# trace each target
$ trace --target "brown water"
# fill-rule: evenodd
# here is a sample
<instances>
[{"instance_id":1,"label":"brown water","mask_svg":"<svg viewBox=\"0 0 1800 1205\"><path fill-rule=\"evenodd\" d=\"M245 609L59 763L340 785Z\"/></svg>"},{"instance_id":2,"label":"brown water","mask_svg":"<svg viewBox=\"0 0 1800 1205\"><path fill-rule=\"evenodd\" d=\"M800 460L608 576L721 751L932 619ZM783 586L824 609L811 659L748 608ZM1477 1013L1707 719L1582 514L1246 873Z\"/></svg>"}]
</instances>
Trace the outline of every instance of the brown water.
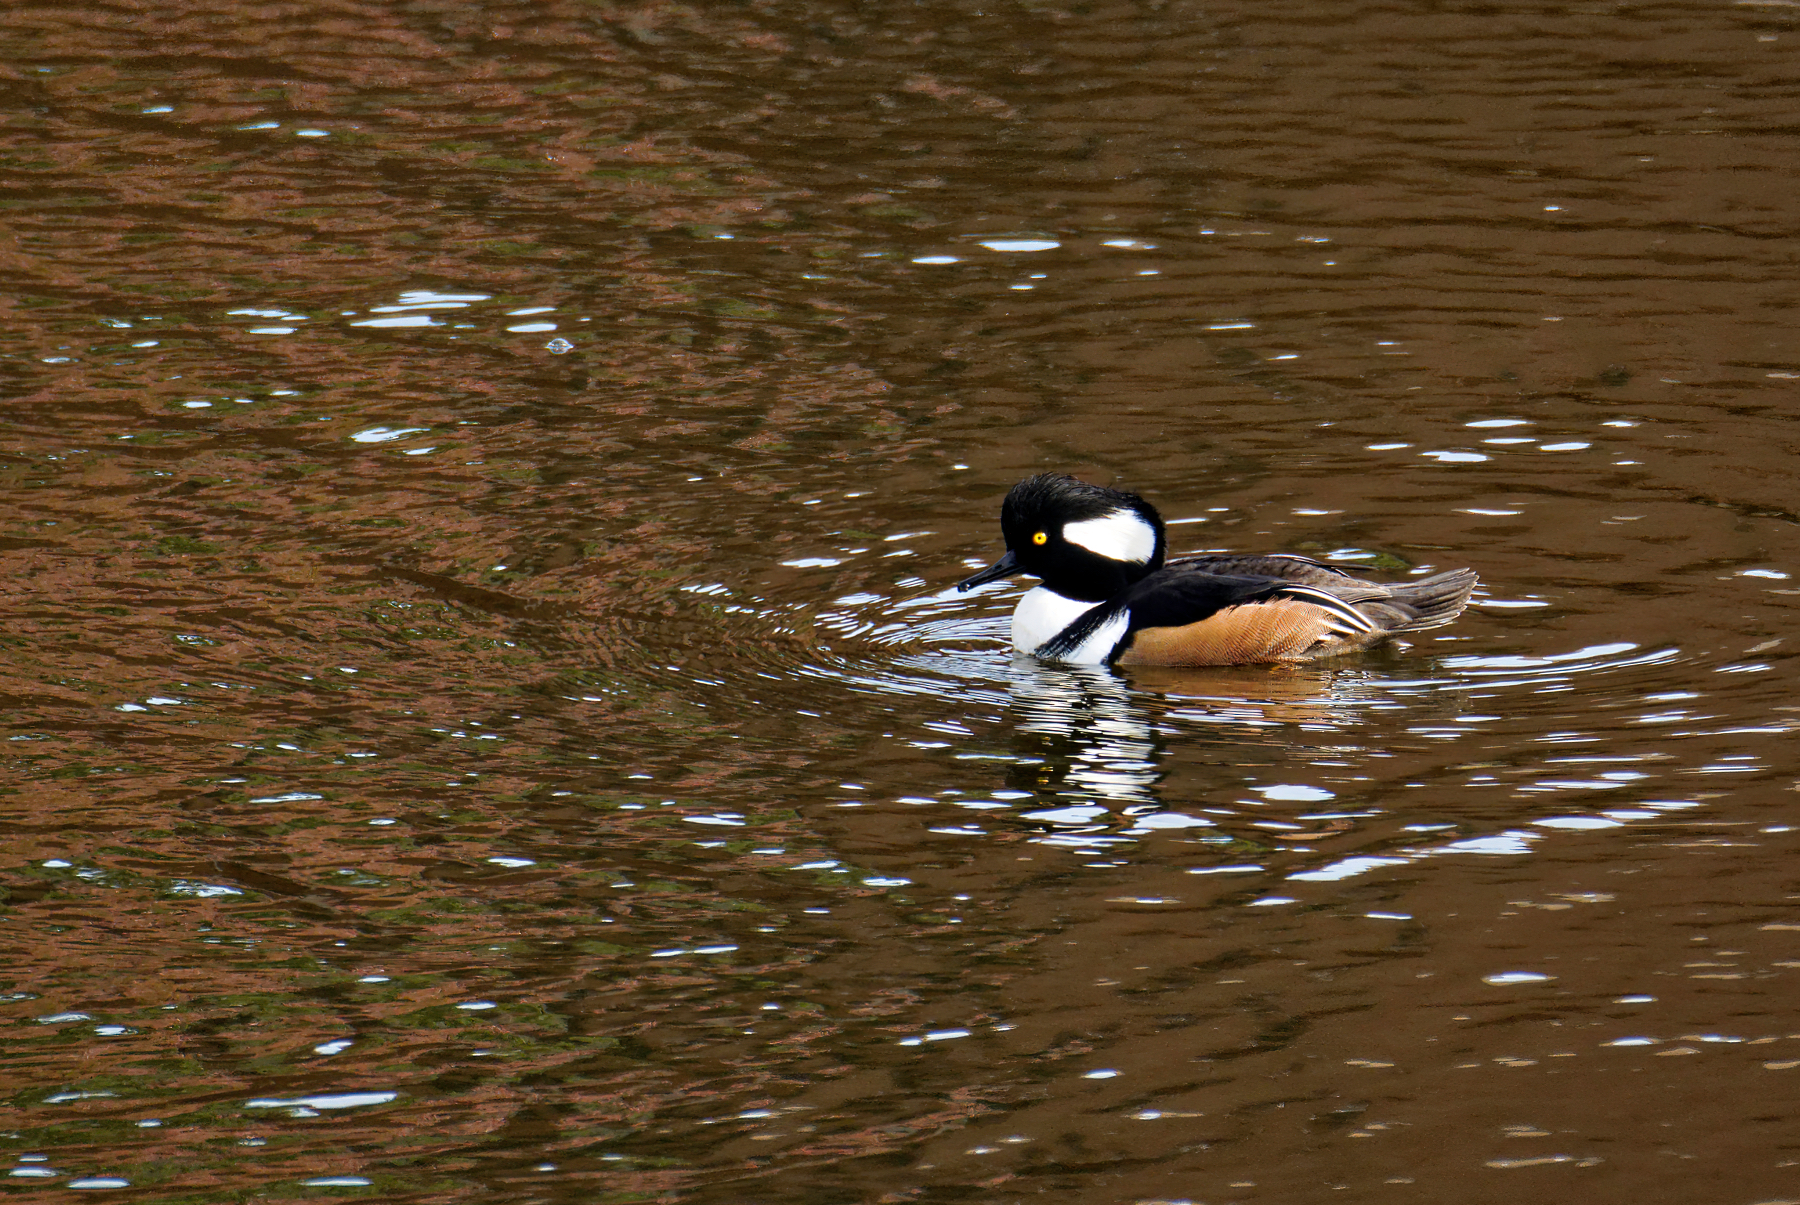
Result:
<instances>
[{"instance_id":1,"label":"brown water","mask_svg":"<svg viewBox=\"0 0 1800 1205\"><path fill-rule=\"evenodd\" d=\"M1800 13L1789 0L1728 4L844 3L17 3L1 16L5 532L4 1137L13 1192L153 1201L794 1202L1800 1202L1800 827L1795 811L1796 392L1800 390L1794 191ZM1002 636L1018 582L962 597L948 586L998 551L997 500L1019 475L1053 467L1141 490L1166 509L1182 548L1300 551L1388 573L1474 565L1487 587L1465 619L1406 648L1304 669L1080 671L1014 661Z\"/></svg>"}]
</instances>

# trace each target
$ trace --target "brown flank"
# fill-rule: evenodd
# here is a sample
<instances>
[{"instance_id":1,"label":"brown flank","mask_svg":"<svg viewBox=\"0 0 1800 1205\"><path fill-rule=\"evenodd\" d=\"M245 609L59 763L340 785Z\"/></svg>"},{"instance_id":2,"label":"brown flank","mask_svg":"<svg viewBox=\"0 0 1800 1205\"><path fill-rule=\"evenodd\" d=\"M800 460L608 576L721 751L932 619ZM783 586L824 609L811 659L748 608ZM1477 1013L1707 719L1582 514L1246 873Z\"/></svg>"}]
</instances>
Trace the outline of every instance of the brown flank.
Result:
<instances>
[{"instance_id":1,"label":"brown flank","mask_svg":"<svg viewBox=\"0 0 1800 1205\"><path fill-rule=\"evenodd\" d=\"M1329 630L1330 613L1317 605L1299 600L1279 598L1227 608L1199 622L1178 626L1139 629L1117 663L1124 665L1234 665L1281 661L1307 660L1354 650L1385 636L1386 632L1373 632L1354 644Z\"/></svg>"}]
</instances>

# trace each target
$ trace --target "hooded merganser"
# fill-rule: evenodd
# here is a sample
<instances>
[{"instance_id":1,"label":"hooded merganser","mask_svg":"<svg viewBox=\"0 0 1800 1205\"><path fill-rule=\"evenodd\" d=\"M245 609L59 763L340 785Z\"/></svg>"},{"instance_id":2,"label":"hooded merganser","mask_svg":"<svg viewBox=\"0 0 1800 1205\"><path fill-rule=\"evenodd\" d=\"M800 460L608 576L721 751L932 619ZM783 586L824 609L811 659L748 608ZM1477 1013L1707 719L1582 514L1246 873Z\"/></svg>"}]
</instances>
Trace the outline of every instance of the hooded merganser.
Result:
<instances>
[{"instance_id":1,"label":"hooded merganser","mask_svg":"<svg viewBox=\"0 0 1800 1205\"><path fill-rule=\"evenodd\" d=\"M959 591L1024 572L1043 582L1022 597L1012 617L1012 639L1017 650L1052 660L1083 664L1228 665L1310 660L1363 649L1393 634L1433 628L1453 621L1462 611L1479 579L1473 570L1459 569L1411 582L1390 584L1368 582L1327 564L1293 554L1192 556L1165 562L1165 527L1155 507L1133 494L1089 484L1062 474L1043 474L1020 481L1003 501L1001 520L1007 551L996 564L958 583Z\"/></svg>"}]
</instances>

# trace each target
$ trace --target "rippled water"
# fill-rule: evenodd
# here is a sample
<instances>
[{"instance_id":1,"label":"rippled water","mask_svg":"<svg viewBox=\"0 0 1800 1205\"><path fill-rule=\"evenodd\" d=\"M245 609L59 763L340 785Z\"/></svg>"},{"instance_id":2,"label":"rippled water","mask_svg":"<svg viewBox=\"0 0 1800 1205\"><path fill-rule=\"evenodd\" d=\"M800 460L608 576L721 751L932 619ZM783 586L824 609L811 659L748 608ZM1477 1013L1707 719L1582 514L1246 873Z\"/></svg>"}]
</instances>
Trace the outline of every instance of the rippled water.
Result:
<instances>
[{"instance_id":1,"label":"rippled water","mask_svg":"<svg viewBox=\"0 0 1800 1205\"><path fill-rule=\"evenodd\" d=\"M1072 1202L1703 1200L1751 1205L1800 1198L1796 821L1794 400L1800 377L1792 240L1793 4L1220 6L1169 3L368 4L10 5L5 20L0 456L5 498L4 1130L11 1188L174 1202L362 1196L391 1201ZM1019 582L957 595L952 583L998 553L997 501L1019 475L1048 468L1139 489L1163 507L1181 550L1297 551L1387 575L1473 565L1486 585L1459 624L1353 660L1295 668L1075 670L1014 659L1004 633Z\"/></svg>"}]
</instances>

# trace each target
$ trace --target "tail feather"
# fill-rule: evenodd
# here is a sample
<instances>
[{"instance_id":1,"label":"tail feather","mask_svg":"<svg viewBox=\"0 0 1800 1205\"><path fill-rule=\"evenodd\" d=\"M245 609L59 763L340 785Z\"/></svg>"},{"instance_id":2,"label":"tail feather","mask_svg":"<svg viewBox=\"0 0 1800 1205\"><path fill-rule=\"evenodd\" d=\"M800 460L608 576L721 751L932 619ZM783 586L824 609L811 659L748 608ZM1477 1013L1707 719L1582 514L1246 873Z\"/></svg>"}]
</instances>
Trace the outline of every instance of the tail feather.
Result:
<instances>
[{"instance_id":1,"label":"tail feather","mask_svg":"<svg viewBox=\"0 0 1800 1205\"><path fill-rule=\"evenodd\" d=\"M1433 628L1450 623L1464 610L1479 579L1474 570L1460 569L1436 575L1416 582L1391 584L1387 598L1358 602L1358 607L1390 632L1410 632Z\"/></svg>"}]
</instances>

